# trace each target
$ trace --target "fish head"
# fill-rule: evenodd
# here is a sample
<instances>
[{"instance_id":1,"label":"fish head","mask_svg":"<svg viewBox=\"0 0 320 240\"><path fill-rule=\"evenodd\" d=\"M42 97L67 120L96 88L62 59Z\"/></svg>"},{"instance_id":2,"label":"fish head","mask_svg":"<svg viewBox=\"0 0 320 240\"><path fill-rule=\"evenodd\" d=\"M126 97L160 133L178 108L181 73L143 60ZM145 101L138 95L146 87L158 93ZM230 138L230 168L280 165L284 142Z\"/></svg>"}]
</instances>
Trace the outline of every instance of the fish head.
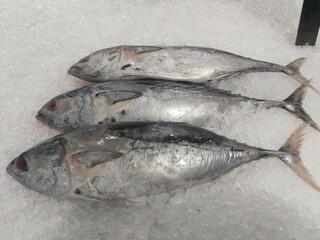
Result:
<instances>
[{"instance_id":1,"label":"fish head","mask_svg":"<svg viewBox=\"0 0 320 240\"><path fill-rule=\"evenodd\" d=\"M68 70L68 74L78 78L90 81L97 82L101 81L102 75L106 75L110 74L116 70L119 64L120 60L120 47L116 47L114 48L110 48L97 51L83 58L75 64Z\"/></svg>"},{"instance_id":2,"label":"fish head","mask_svg":"<svg viewBox=\"0 0 320 240\"><path fill-rule=\"evenodd\" d=\"M78 96L80 94L73 96L61 95L56 97L52 99L41 108L38 112L36 118L40 121L45 123L52 127L66 131L75 129L80 126L80 119L81 111L83 108L85 103L85 99Z\"/></svg>"},{"instance_id":3,"label":"fish head","mask_svg":"<svg viewBox=\"0 0 320 240\"><path fill-rule=\"evenodd\" d=\"M65 160L66 151L64 146L67 140L61 138L40 144L29 150L24 152L12 161L7 167L7 173L10 175L24 186L45 195L55 197L60 197L70 189L70 183L68 166Z\"/></svg>"}]
</instances>

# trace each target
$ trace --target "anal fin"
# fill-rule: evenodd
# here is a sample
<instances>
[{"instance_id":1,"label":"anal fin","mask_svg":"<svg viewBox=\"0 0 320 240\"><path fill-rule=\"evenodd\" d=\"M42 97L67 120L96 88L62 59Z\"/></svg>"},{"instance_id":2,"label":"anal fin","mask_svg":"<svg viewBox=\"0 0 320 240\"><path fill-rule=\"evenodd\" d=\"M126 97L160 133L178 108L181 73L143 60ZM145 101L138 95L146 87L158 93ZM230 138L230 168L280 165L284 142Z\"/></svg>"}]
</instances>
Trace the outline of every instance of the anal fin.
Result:
<instances>
[{"instance_id":1,"label":"anal fin","mask_svg":"<svg viewBox=\"0 0 320 240\"><path fill-rule=\"evenodd\" d=\"M236 74L228 73L230 74L225 74L215 77L214 80L220 81L229 79L234 78L242 74Z\"/></svg>"}]
</instances>

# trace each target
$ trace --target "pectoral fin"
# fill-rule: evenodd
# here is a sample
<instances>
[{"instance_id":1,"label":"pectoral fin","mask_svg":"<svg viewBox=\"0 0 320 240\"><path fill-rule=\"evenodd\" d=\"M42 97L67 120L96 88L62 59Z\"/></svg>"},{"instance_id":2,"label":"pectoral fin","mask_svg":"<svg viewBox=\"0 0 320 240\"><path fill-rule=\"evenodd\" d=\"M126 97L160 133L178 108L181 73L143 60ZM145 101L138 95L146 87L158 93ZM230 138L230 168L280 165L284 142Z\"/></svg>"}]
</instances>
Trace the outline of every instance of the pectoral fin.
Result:
<instances>
[{"instance_id":1,"label":"pectoral fin","mask_svg":"<svg viewBox=\"0 0 320 240\"><path fill-rule=\"evenodd\" d=\"M79 152L71 156L71 163L75 168L79 168L82 166L84 166L88 168L91 168L95 166L103 163L108 162L121 157L123 154L119 152L117 152L106 150L98 150L96 151L87 151Z\"/></svg>"},{"instance_id":2,"label":"pectoral fin","mask_svg":"<svg viewBox=\"0 0 320 240\"><path fill-rule=\"evenodd\" d=\"M96 94L96 97L103 97L106 99L107 103L111 105L115 103L138 98L143 95L142 94L142 93L130 91L115 91L111 90L111 91L100 92Z\"/></svg>"}]
</instances>

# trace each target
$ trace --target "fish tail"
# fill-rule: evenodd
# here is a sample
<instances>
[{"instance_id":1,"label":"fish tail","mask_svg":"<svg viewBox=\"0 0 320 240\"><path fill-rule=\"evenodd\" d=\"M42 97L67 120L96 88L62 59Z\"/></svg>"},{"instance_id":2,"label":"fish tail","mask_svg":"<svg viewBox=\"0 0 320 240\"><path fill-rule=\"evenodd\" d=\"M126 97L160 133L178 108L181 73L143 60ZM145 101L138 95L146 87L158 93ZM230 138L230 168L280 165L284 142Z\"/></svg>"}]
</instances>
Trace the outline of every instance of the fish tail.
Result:
<instances>
[{"instance_id":1,"label":"fish tail","mask_svg":"<svg viewBox=\"0 0 320 240\"><path fill-rule=\"evenodd\" d=\"M300 156L300 149L304 134L304 130L307 125L308 124L302 124L298 129L294 131L283 145L283 146L278 150L287 154L279 156L279 159L283 162L289 167L305 182L315 189L319 191L320 191L320 186L313 178L307 169L306 169Z\"/></svg>"},{"instance_id":2,"label":"fish tail","mask_svg":"<svg viewBox=\"0 0 320 240\"><path fill-rule=\"evenodd\" d=\"M306 86L309 87L318 94L320 95L320 91L313 86L308 79L307 79L300 73L300 69L302 65L306 60L306 58L298 58L284 67L283 72L291 76L297 81Z\"/></svg>"},{"instance_id":3,"label":"fish tail","mask_svg":"<svg viewBox=\"0 0 320 240\"><path fill-rule=\"evenodd\" d=\"M320 131L319 127L318 126L305 111L302 106L302 103L306 93L307 87L306 85L302 85L298 88L287 98L284 101L286 104L282 106L282 108L299 118L312 127L317 130Z\"/></svg>"}]
</instances>

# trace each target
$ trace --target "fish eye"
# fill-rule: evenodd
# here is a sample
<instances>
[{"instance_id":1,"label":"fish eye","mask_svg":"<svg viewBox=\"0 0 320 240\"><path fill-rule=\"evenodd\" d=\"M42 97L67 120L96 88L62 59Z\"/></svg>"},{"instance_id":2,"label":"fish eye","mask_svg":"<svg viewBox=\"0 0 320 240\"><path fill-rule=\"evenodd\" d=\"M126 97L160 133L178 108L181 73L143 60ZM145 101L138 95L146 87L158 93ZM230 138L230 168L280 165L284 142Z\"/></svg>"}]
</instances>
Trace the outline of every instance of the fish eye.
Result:
<instances>
[{"instance_id":1,"label":"fish eye","mask_svg":"<svg viewBox=\"0 0 320 240\"><path fill-rule=\"evenodd\" d=\"M25 158L26 157L20 156L16 161L16 166L19 170L23 171L27 171L29 170L28 167L27 162Z\"/></svg>"},{"instance_id":2,"label":"fish eye","mask_svg":"<svg viewBox=\"0 0 320 240\"><path fill-rule=\"evenodd\" d=\"M56 102L57 101L54 100L50 101L47 105L47 109L51 111L55 110L56 106Z\"/></svg>"}]
</instances>

